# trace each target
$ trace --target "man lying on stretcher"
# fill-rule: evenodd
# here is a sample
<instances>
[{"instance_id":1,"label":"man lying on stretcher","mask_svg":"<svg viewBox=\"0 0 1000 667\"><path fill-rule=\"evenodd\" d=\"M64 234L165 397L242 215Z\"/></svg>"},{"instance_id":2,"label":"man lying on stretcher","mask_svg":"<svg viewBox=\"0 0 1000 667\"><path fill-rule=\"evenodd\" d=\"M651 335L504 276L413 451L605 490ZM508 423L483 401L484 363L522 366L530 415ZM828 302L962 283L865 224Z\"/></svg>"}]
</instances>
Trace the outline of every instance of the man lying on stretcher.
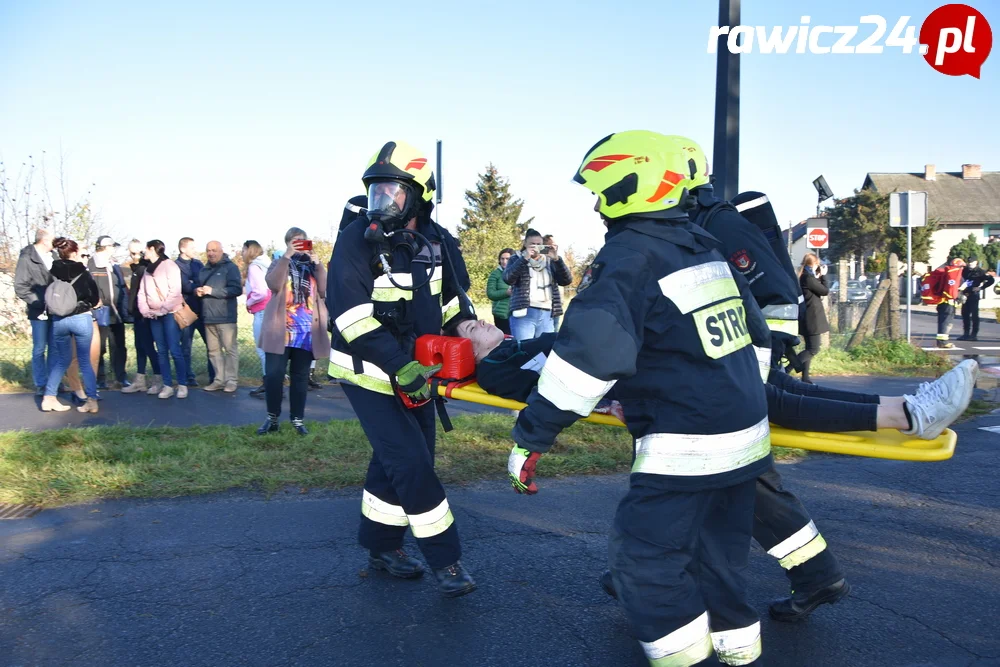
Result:
<instances>
[{"instance_id":1,"label":"man lying on stretcher","mask_svg":"<svg viewBox=\"0 0 1000 667\"><path fill-rule=\"evenodd\" d=\"M891 428L928 440L935 439L966 410L972 396L979 366L974 360L965 360L935 381L922 383L913 395L883 396L835 390L801 382L778 370L771 369L766 386L769 420L776 425L796 430L822 432L873 431L882 428ZM534 339L519 341L506 337L500 329L482 320L464 320L455 327L455 335L471 340L476 359L478 383L486 392L504 398L525 402L538 381L540 372L557 337L557 333L546 333ZM613 389L595 411L613 415L626 422L621 407L613 398Z\"/></svg>"}]
</instances>

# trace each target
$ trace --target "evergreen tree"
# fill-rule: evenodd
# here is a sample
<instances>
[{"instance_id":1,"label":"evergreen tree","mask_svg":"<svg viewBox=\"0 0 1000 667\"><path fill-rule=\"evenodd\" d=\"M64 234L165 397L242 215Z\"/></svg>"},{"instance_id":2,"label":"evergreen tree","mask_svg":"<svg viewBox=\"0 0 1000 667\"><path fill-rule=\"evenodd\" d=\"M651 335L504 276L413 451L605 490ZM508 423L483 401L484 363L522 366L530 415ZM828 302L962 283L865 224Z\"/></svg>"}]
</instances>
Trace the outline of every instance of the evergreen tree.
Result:
<instances>
[{"instance_id":1,"label":"evergreen tree","mask_svg":"<svg viewBox=\"0 0 1000 667\"><path fill-rule=\"evenodd\" d=\"M1000 243L989 243L982 246L978 243L974 234L970 235L957 244L951 247L948 254L948 259L957 257L966 260L971 256L975 256L984 270L995 270L1000 259Z\"/></svg>"},{"instance_id":2,"label":"evergreen tree","mask_svg":"<svg viewBox=\"0 0 1000 667\"><path fill-rule=\"evenodd\" d=\"M492 162L480 176L474 190L466 190L465 197L467 202L458 231L458 238L471 281L470 298L477 303L488 303L486 295L486 284L489 274L498 266L497 258L500 251L508 247L518 250L522 244L523 236L534 218L519 222L524 202L511 196L509 182L500 176Z\"/></svg>"}]
</instances>

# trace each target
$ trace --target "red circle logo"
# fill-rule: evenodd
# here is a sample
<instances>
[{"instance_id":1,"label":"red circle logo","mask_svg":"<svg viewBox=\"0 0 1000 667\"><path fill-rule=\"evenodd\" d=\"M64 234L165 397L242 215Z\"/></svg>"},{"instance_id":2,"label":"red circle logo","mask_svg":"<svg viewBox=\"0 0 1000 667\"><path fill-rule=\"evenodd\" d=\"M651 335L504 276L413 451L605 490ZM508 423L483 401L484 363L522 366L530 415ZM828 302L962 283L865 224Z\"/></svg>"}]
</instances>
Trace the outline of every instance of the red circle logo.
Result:
<instances>
[{"instance_id":1,"label":"red circle logo","mask_svg":"<svg viewBox=\"0 0 1000 667\"><path fill-rule=\"evenodd\" d=\"M992 30L986 18L974 8L964 4L947 4L933 11L925 20L921 27L919 38L921 49L925 59L932 68L941 73L951 76L969 75L980 79L981 67L991 52L992 44Z\"/></svg>"}]
</instances>

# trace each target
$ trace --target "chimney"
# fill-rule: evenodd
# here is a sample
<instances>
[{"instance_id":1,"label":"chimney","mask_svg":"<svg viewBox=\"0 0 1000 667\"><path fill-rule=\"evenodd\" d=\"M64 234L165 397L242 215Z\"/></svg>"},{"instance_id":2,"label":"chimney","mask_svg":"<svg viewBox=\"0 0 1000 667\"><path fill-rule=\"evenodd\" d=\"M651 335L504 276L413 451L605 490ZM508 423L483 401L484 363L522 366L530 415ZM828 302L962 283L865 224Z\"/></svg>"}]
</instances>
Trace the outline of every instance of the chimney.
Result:
<instances>
[{"instance_id":1,"label":"chimney","mask_svg":"<svg viewBox=\"0 0 1000 667\"><path fill-rule=\"evenodd\" d=\"M963 180L977 179L981 179L981 165L975 164L962 164L962 176Z\"/></svg>"},{"instance_id":2,"label":"chimney","mask_svg":"<svg viewBox=\"0 0 1000 667\"><path fill-rule=\"evenodd\" d=\"M935 165L931 164L927 164L925 167L925 181L936 181L936 170Z\"/></svg>"}]
</instances>

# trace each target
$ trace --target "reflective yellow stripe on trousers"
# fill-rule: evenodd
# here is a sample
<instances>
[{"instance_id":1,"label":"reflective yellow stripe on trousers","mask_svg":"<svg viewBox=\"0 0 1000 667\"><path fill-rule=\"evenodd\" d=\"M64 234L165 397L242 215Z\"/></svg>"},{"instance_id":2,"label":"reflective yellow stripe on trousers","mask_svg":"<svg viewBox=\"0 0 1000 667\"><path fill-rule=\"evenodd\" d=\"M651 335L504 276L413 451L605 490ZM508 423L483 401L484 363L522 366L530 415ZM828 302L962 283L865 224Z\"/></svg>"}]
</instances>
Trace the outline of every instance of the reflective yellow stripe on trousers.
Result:
<instances>
[{"instance_id":1,"label":"reflective yellow stripe on trousers","mask_svg":"<svg viewBox=\"0 0 1000 667\"><path fill-rule=\"evenodd\" d=\"M707 611L693 621L653 642L640 642L648 660L653 667L687 667L698 663L708 658L712 653L713 646L710 634Z\"/></svg>"},{"instance_id":2,"label":"reflective yellow stripe on trousers","mask_svg":"<svg viewBox=\"0 0 1000 667\"><path fill-rule=\"evenodd\" d=\"M762 652L762 646L760 632L760 623L757 622L749 626L731 630L711 633L711 638L718 658L723 664L736 666L750 664L760 657Z\"/></svg>"},{"instance_id":3,"label":"reflective yellow stripe on trousers","mask_svg":"<svg viewBox=\"0 0 1000 667\"><path fill-rule=\"evenodd\" d=\"M781 566L787 569L800 565L823 551L828 546L816 527L814 522L810 520L808 524L780 543L768 550L768 554L778 559Z\"/></svg>"}]
</instances>

